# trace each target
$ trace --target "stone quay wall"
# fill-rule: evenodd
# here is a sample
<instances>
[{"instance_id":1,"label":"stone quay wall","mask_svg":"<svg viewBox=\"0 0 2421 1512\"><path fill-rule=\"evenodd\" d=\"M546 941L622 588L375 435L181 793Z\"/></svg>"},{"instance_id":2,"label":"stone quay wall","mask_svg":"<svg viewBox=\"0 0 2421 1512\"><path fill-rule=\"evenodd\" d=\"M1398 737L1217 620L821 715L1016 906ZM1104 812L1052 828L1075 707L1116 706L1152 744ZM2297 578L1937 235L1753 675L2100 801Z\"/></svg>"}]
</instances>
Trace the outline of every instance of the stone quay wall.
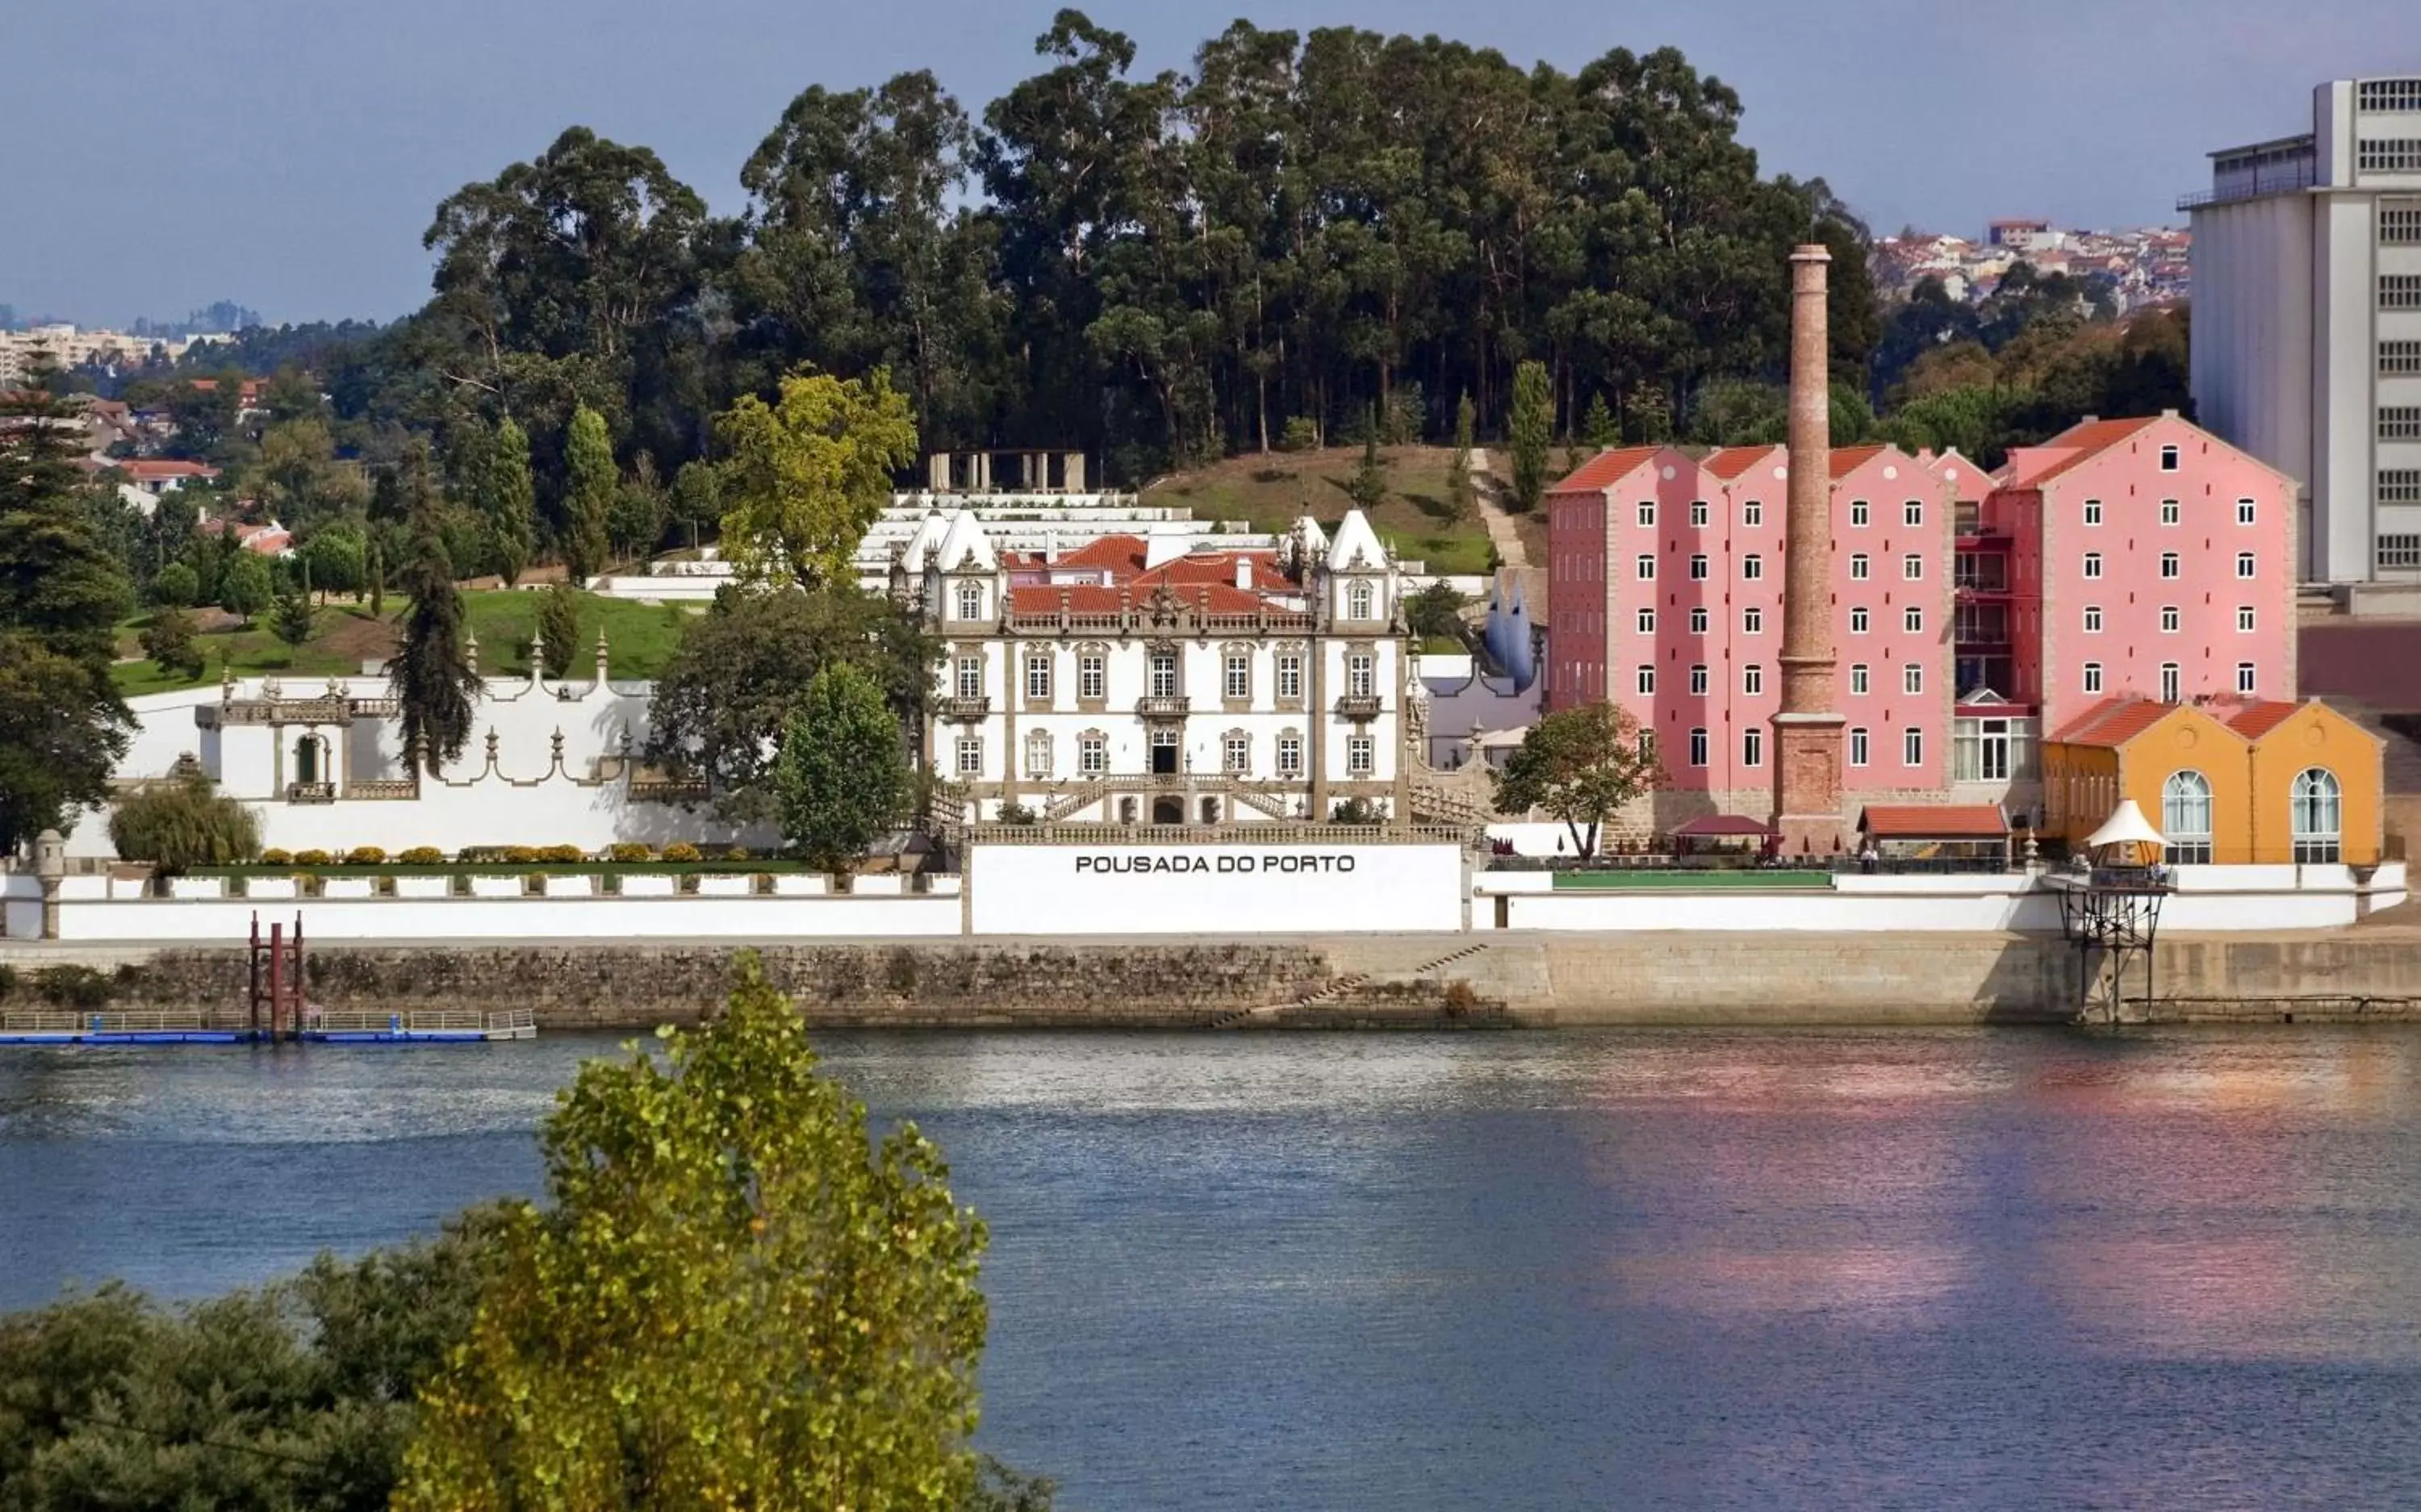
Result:
<instances>
[{"instance_id":1,"label":"stone quay wall","mask_svg":"<svg viewBox=\"0 0 2421 1512\"><path fill-rule=\"evenodd\" d=\"M2010 934L1509 933L1320 936L1236 943L1175 940L988 942L954 940L762 946L768 974L818 1026L1175 1029L1649 1025L1955 1025L2068 1022L2083 1002L2078 956L2061 940ZM542 1028L633 1030L698 1021L728 992L732 945L635 942L571 946L490 944L313 947L310 996L332 1009L533 1008ZM2177 937L2162 943L2151 1005L2143 1005L2141 970L2131 974L2131 1016L2169 1022L2421 1022L2421 930L2358 928L2323 935ZM241 1013L246 971L242 952L213 947L147 951L55 946L9 955L21 985L47 960L116 973L116 1005Z\"/></svg>"}]
</instances>

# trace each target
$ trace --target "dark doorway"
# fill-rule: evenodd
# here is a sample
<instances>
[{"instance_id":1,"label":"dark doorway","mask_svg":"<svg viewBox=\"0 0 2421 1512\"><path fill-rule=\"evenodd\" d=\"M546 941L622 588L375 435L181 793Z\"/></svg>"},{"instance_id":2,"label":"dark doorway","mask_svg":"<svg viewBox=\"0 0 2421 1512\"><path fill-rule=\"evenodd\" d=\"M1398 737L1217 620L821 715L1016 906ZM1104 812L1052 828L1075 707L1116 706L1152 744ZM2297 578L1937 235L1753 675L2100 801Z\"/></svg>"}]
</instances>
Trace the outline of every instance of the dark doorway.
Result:
<instances>
[{"instance_id":1,"label":"dark doorway","mask_svg":"<svg viewBox=\"0 0 2421 1512\"><path fill-rule=\"evenodd\" d=\"M1151 740L1150 749L1151 772L1155 774L1174 774L1179 771L1179 748L1175 732L1155 732Z\"/></svg>"},{"instance_id":2,"label":"dark doorway","mask_svg":"<svg viewBox=\"0 0 2421 1512\"><path fill-rule=\"evenodd\" d=\"M1157 825L1181 825L1184 821L1185 813L1183 800L1176 798L1154 799L1152 822Z\"/></svg>"}]
</instances>

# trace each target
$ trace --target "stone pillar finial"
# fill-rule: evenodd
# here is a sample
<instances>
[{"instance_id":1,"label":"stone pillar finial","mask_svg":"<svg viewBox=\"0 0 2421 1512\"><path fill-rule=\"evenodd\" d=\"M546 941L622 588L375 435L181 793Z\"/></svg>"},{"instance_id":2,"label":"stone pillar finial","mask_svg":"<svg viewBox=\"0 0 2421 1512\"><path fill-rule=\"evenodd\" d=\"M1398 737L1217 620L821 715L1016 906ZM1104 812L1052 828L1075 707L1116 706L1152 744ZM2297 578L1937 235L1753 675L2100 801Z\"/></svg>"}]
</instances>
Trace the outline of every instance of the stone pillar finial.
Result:
<instances>
[{"instance_id":1,"label":"stone pillar finial","mask_svg":"<svg viewBox=\"0 0 2421 1512\"><path fill-rule=\"evenodd\" d=\"M536 687L541 682L545 662L545 640L542 630L534 634L530 650L529 679L531 686Z\"/></svg>"},{"instance_id":2,"label":"stone pillar finial","mask_svg":"<svg viewBox=\"0 0 2421 1512\"><path fill-rule=\"evenodd\" d=\"M595 679L597 687L601 690L607 686L609 668L609 652L606 631L601 623L596 645L596 669Z\"/></svg>"},{"instance_id":3,"label":"stone pillar finial","mask_svg":"<svg viewBox=\"0 0 2421 1512\"><path fill-rule=\"evenodd\" d=\"M466 662L472 674L476 676L480 675L480 663L478 641L475 631L466 627L464 634L464 651Z\"/></svg>"},{"instance_id":4,"label":"stone pillar finial","mask_svg":"<svg viewBox=\"0 0 2421 1512\"><path fill-rule=\"evenodd\" d=\"M551 734L551 756L552 765L556 771L563 767L565 736L559 725Z\"/></svg>"},{"instance_id":5,"label":"stone pillar finial","mask_svg":"<svg viewBox=\"0 0 2421 1512\"><path fill-rule=\"evenodd\" d=\"M499 753L499 738L497 730L492 725L485 737L485 751L487 767L492 771L497 766Z\"/></svg>"}]
</instances>

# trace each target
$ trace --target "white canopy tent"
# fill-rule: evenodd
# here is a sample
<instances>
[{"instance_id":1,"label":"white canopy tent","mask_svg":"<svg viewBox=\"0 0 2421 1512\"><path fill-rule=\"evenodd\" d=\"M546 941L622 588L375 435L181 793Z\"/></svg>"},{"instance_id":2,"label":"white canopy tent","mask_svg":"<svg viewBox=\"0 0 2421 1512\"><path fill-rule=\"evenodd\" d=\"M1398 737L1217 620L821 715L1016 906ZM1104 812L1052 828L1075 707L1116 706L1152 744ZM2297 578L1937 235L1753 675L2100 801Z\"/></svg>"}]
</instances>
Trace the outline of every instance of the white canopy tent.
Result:
<instances>
[{"instance_id":1,"label":"white canopy tent","mask_svg":"<svg viewBox=\"0 0 2421 1512\"><path fill-rule=\"evenodd\" d=\"M2097 865L2153 865L2161 859L2167 846L2164 837L2150 824L2134 800L2122 800L2102 825L2085 840L2085 849Z\"/></svg>"}]
</instances>

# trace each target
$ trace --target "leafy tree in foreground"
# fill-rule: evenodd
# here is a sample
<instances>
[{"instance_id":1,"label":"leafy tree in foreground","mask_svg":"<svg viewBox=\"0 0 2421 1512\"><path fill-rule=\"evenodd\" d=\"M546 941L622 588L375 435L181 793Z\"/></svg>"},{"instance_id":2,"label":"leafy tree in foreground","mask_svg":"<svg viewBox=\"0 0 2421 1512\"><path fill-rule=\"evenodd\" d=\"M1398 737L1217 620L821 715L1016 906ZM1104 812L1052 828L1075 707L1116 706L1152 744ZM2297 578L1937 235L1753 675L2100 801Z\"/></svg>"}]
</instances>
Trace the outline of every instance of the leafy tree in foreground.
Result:
<instances>
[{"instance_id":1,"label":"leafy tree in foreground","mask_svg":"<svg viewBox=\"0 0 2421 1512\"><path fill-rule=\"evenodd\" d=\"M198 584L193 567L181 561L172 561L162 568L152 580L151 594L155 602L172 609L181 609L195 605L198 596Z\"/></svg>"},{"instance_id":2,"label":"leafy tree in foreground","mask_svg":"<svg viewBox=\"0 0 2421 1512\"><path fill-rule=\"evenodd\" d=\"M1652 748L1629 712L1603 701L1549 714L1533 726L1495 779L1494 805L1500 814L1516 815L1538 809L1567 824L1578 855L1594 855L1601 823L1657 785L1662 773Z\"/></svg>"},{"instance_id":3,"label":"leafy tree in foreground","mask_svg":"<svg viewBox=\"0 0 2421 1512\"><path fill-rule=\"evenodd\" d=\"M1521 512L1535 509L1543 497L1552 438L1553 408L1546 367L1538 362L1524 362L1516 372L1510 419L1510 440L1512 507Z\"/></svg>"},{"instance_id":4,"label":"leafy tree in foreground","mask_svg":"<svg viewBox=\"0 0 2421 1512\"><path fill-rule=\"evenodd\" d=\"M567 583L557 583L551 586L541 600L538 617L538 628L546 676L560 679L569 671L581 642L579 594Z\"/></svg>"},{"instance_id":5,"label":"leafy tree in foreground","mask_svg":"<svg viewBox=\"0 0 2421 1512\"><path fill-rule=\"evenodd\" d=\"M870 844L908 816L913 789L898 721L886 705L881 684L851 663L838 662L818 673L784 735L774 775L782 834L805 860L831 872L853 865Z\"/></svg>"},{"instance_id":6,"label":"leafy tree in foreground","mask_svg":"<svg viewBox=\"0 0 2421 1512\"><path fill-rule=\"evenodd\" d=\"M420 744L429 772L434 776L443 763L458 758L472 733L473 703L484 690L468 659L464 605L430 511L424 510L414 518L410 552L397 586L411 599L397 653L384 665L399 707L406 748Z\"/></svg>"},{"instance_id":7,"label":"leafy tree in foreground","mask_svg":"<svg viewBox=\"0 0 2421 1512\"><path fill-rule=\"evenodd\" d=\"M307 594L299 587L278 594L274 603L271 628L276 638L289 647L299 647L310 639L314 629L314 613Z\"/></svg>"},{"instance_id":8,"label":"leafy tree in foreground","mask_svg":"<svg viewBox=\"0 0 2421 1512\"><path fill-rule=\"evenodd\" d=\"M1442 579L1433 582L1405 601L1406 625L1413 633L1425 637L1460 637L1462 628L1460 614L1466 600L1450 584Z\"/></svg>"},{"instance_id":9,"label":"leafy tree in foreground","mask_svg":"<svg viewBox=\"0 0 2421 1512\"><path fill-rule=\"evenodd\" d=\"M163 875L177 875L197 866L232 865L252 859L259 850L259 818L250 807L217 791L210 779L198 775L156 783L119 801L108 825L112 844L122 858L152 862Z\"/></svg>"},{"instance_id":10,"label":"leafy tree in foreground","mask_svg":"<svg viewBox=\"0 0 2421 1512\"><path fill-rule=\"evenodd\" d=\"M139 645L162 674L190 681L201 678L204 666L203 657L195 643L194 621L180 610L173 607L160 610L141 633Z\"/></svg>"},{"instance_id":11,"label":"leafy tree in foreground","mask_svg":"<svg viewBox=\"0 0 2421 1512\"><path fill-rule=\"evenodd\" d=\"M746 955L726 1016L701 1034L667 1032L664 1054L586 1064L544 1130L551 1209L512 1208L468 1339L422 1392L423 1415L394 1504L403 1512L477 1512L481 1509L960 1508L974 1495L978 1465L966 1442L976 1422L976 1368L987 1320L976 1277L986 1231L951 1195L940 1152L910 1125L874 1142L863 1108L818 1070L801 1018Z\"/></svg>"},{"instance_id":12,"label":"leafy tree in foreground","mask_svg":"<svg viewBox=\"0 0 2421 1512\"><path fill-rule=\"evenodd\" d=\"M725 508L721 535L726 552L745 575L775 584L838 585L853 582L852 553L887 501L893 473L915 460L918 437L905 397L891 387L888 370L878 366L867 378L845 380L804 369L783 378L775 405L747 395L716 420L717 434L729 454L720 476Z\"/></svg>"},{"instance_id":13,"label":"leafy tree in foreground","mask_svg":"<svg viewBox=\"0 0 2421 1512\"><path fill-rule=\"evenodd\" d=\"M851 662L877 681L897 724L917 728L931 693L931 670L941 655L941 645L888 600L845 585L827 589L724 590L707 615L690 620L651 699L648 759L652 765L709 782L717 812L736 823L770 822L778 813L772 775L775 755L818 673L835 663Z\"/></svg>"},{"instance_id":14,"label":"leafy tree in foreground","mask_svg":"<svg viewBox=\"0 0 2421 1512\"><path fill-rule=\"evenodd\" d=\"M265 559L251 551L242 551L228 561L221 576L219 600L220 607L247 624L271 604L273 597L272 576Z\"/></svg>"},{"instance_id":15,"label":"leafy tree in foreground","mask_svg":"<svg viewBox=\"0 0 2421 1512\"><path fill-rule=\"evenodd\" d=\"M583 581L601 569L610 550L607 522L619 488L619 477L604 419L599 413L584 405L575 410L565 443L566 487L565 518L562 544L568 569L574 579Z\"/></svg>"}]
</instances>

